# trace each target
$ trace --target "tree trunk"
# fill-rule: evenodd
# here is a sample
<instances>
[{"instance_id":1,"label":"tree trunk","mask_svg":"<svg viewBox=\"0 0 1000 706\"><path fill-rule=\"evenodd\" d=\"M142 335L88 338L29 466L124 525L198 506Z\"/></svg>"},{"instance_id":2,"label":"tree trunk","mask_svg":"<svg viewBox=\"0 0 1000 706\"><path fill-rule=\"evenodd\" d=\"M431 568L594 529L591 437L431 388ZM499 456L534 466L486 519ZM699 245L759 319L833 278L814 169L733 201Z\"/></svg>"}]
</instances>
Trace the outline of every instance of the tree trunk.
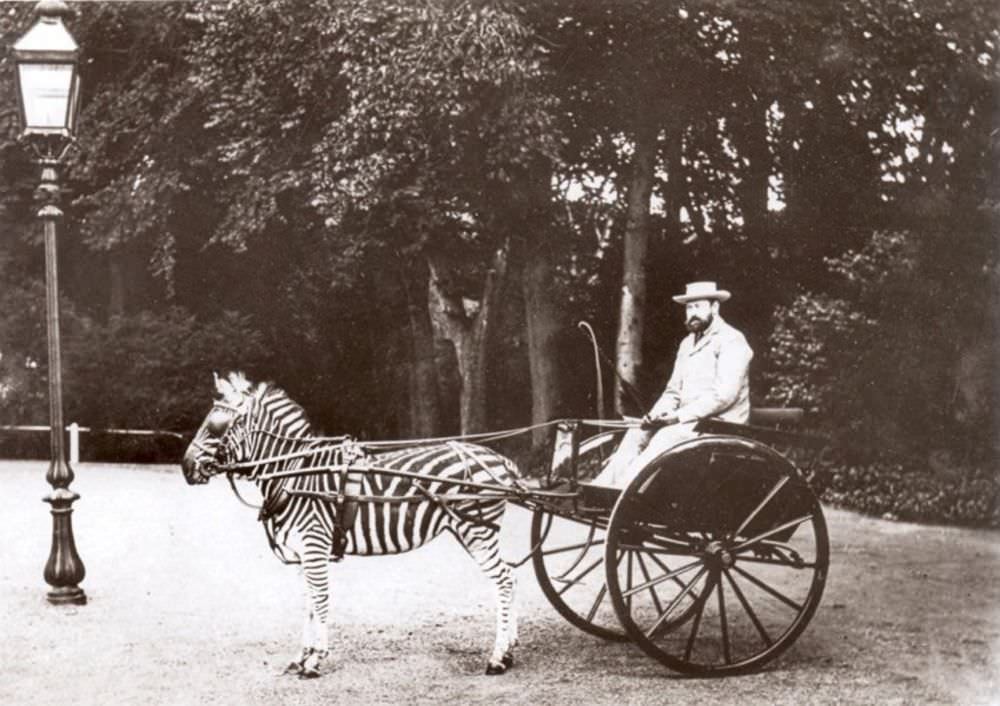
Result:
<instances>
[{"instance_id":1,"label":"tree trunk","mask_svg":"<svg viewBox=\"0 0 1000 706\"><path fill-rule=\"evenodd\" d=\"M771 171L771 157L767 137L767 114L769 107L768 102L751 96L750 110L746 112L747 118L742 128L744 144L737 146L749 161L739 191L745 232L759 248L764 246L763 238L766 232L766 222L768 211L768 201L769 179Z\"/></svg>"},{"instance_id":2,"label":"tree trunk","mask_svg":"<svg viewBox=\"0 0 1000 706\"><path fill-rule=\"evenodd\" d=\"M438 372L436 367L435 346L432 327L427 308L428 272L424 269L416 275L407 276L406 286L410 347L410 359L408 369L409 402L408 409L408 432L412 437L423 438L437 436L441 433L441 413L438 395Z\"/></svg>"},{"instance_id":3,"label":"tree trunk","mask_svg":"<svg viewBox=\"0 0 1000 706\"><path fill-rule=\"evenodd\" d=\"M506 243L497 250L483 286L482 295L473 311L467 313L464 299L446 291L439 270L431 260L428 264L430 270L428 300L431 322L437 336L451 342L455 350L461 381L460 404L461 434L468 434L485 430L487 426L486 366L489 335L493 326L498 297L506 276L508 248Z\"/></svg>"},{"instance_id":4,"label":"tree trunk","mask_svg":"<svg viewBox=\"0 0 1000 706\"><path fill-rule=\"evenodd\" d=\"M528 353L532 398L531 421L533 425L543 424L555 416L559 400L560 381L556 345L560 322L559 312L552 295L554 275L550 248L543 246L535 249L525 264L522 282L524 297ZM540 428L533 431L532 446L535 451L548 443L548 429Z\"/></svg>"},{"instance_id":5,"label":"tree trunk","mask_svg":"<svg viewBox=\"0 0 1000 706\"><path fill-rule=\"evenodd\" d=\"M664 151L664 164L668 177L665 192L664 214L665 222L665 236L668 241L680 242L682 234L681 221L681 209L687 204L688 189L685 177L684 166L682 162L685 127L679 121L673 120L666 131L666 139Z\"/></svg>"},{"instance_id":6,"label":"tree trunk","mask_svg":"<svg viewBox=\"0 0 1000 706\"><path fill-rule=\"evenodd\" d=\"M633 171L627 197L627 218L624 237L625 243L622 290L616 348L616 364L618 374L615 387L615 409L620 414L645 412L630 407L639 405L640 400L632 400L625 383L635 391L642 358L642 346L647 284L645 268L649 234L649 205L655 173L658 129L654 123L642 122L636 131L634 148Z\"/></svg>"}]
</instances>

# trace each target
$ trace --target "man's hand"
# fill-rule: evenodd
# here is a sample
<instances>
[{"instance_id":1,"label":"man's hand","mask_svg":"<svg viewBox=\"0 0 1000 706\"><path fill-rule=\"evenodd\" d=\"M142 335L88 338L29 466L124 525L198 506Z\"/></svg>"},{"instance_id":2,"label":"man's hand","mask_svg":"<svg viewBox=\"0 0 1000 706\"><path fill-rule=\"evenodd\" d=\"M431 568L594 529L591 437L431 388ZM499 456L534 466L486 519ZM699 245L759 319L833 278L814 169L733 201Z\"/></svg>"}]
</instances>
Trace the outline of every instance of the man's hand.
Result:
<instances>
[{"instance_id":1,"label":"man's hand","mask_svg":"<svg viewBox=\"0 0 1000 706\"><path fill-rule=\"evenodd\" d=\"M654 415L649 413L642 418L641 428L646 429L656 429L668 426L678 422L677 416L673 413L664 413Z\"/></svg>"}]
</instances>

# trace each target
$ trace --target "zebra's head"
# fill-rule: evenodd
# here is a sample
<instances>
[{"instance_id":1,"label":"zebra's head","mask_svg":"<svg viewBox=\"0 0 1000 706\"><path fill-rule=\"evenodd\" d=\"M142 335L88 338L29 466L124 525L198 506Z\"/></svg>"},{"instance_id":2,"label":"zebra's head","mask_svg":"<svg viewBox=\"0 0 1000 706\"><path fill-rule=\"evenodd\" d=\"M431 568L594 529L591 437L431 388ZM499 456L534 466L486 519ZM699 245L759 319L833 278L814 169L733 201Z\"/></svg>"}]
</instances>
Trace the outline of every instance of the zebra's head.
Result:
<instances>
[{"instance_id":1,"label":"zebra's head","mask_svg":"<svg viewBox=\"0 0 1000 706\"><path fill-rule=\"evenodd\" d=\"M219 471L220 465L241 459L236 458L242 430L245 426L245 420L253 406L254 398L252 391L253 386L241 372L232 372L226 377L214 376L217 395L210 410L186 450L182 460L182 471L188 484L203 484Z\"/></svg>"}]
</instances>

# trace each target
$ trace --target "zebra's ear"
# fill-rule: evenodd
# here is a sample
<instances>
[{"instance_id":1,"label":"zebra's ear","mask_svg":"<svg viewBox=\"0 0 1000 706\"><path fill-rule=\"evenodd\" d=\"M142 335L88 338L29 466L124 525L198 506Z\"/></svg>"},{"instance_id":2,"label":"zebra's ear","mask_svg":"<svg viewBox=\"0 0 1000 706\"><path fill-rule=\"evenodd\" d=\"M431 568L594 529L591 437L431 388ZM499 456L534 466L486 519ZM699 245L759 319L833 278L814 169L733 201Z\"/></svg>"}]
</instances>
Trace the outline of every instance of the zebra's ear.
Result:
<instances>
[{"instance_id":1,"label":"zebra's ear","mask_svg":"<svg viewBox=\"0 0 1000 706\"><path fill-rule=\"evenodd\" d=\"M240 394L245 394L251 389L251 384L242 372L235 371L230 373L229 377L229 381L234 391Z\"/></svg>"},{"instance_id":2,"label":"zebra's ear","mask_svg":"<svg viewBox=\"0 0 1000 706\"><path fill-rule=\"evenodd\" d=\"M220 378L216 372L213 372L214 383L218 394L224 398L229 398L233 392L233 387L226 379Z\"/></svg>"}]
</instances>

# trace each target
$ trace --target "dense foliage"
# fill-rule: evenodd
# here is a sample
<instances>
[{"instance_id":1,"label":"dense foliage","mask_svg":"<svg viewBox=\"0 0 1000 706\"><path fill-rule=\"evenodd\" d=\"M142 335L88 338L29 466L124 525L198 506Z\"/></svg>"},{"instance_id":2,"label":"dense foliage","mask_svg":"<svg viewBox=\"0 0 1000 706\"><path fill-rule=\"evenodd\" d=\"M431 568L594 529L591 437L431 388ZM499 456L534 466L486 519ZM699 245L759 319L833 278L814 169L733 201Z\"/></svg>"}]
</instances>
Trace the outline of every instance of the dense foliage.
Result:
<instances>
[{"instance_id":1,"label":"dense foliage","mask_svg":"<svg viewBox=\"0 0 1000 706\"><path fill-rule=\"evenodd\" d=\"M862 0L820 4L785 0L556 0L539 4L498 0L269 0L257 2L78 3L70 27L83 49L84 103L78 144L66 166L60 253L67 419L90 425L192 430L209 398L210 371L235 366L283 385L327 431L387 437L518 426L552 416L594 414L593 360L576 322L588 319L610 353L618 317L626 239L640 228L648 238L638 407L649 403L661 390L683 327L669 297L691 279L717 279L737 295L723 310L755 347L754 400L808 407L817 428L835 440L839 460L816 479L831 499L869 511L962 522L995 522L997 475L996 365L998 158L994 121L999 10L988 1ZM44 423L46 372L40 241L31 199L38 172L18 142L9 45L28 26L30 6L14 4L0 11L0 282L0 418L5 423ZM638 219L628 197L645 184L653 197Z\"/></svg>"}]
</instances>

